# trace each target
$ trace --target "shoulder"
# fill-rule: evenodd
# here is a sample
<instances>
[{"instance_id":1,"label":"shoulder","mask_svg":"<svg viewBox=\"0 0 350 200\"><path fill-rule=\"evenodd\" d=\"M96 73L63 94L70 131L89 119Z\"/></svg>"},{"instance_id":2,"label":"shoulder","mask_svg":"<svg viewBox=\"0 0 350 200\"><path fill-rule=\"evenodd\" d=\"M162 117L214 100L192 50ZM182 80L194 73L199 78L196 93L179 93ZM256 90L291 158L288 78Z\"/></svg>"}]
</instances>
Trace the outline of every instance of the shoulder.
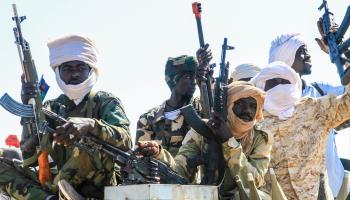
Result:
<instances>
[{"instance_id":1,"label":"shoulder","mask_svg":"<svg viewBox=\"0 0 350 200\"><path fill-rule=\"evenodd\" d=\"M256 126L255 124L253 128L254 134L254 138L258 140L260 139L264 141L264 142L268 144L272 144L273 142L273 133L271 131L264 129L263 128L260 124L256 124Z\"/></svg>"},{"instance_id":2,"label":"shoulder","mask_svg":"<svg viewBox=\"0 0 350 200\"><path fill-rule=\"evenodd\" d=\"M66 96L63 94L61 94L61 95L54 99L52 99L48 100L43 103L44 107L46 107L50 106L51 108L56 104L60 103L61 104L66 104L64 103L68 100L67 96Z\"/></svg>"},{"instance_id":3,"label":"shoulder","mask_svg":"<svg viewBox=\"0 0 350 200\"><path fill-rule=\"evenodd\" d=\"M103 91L100 91L96 92L96 93L94 97L94 101L97 102L107 102L114 101L118 103L119 104L121 104L121 100L115 95L111 93Z\"/></svg>"},{"instance_id":4,"label":"shoulder","mask_svg":"<svg viewBox=\"0 0 350 200\"><path fill-rule=\"evenodd\" d=\"M140 115L139 119L138 124L141 123L140 125L145 125L149 124L152 120L153 121L157 113L158 113L162 106L160 105L158 105L148 110L144 113Z\"/></svg>"}]
</instances>

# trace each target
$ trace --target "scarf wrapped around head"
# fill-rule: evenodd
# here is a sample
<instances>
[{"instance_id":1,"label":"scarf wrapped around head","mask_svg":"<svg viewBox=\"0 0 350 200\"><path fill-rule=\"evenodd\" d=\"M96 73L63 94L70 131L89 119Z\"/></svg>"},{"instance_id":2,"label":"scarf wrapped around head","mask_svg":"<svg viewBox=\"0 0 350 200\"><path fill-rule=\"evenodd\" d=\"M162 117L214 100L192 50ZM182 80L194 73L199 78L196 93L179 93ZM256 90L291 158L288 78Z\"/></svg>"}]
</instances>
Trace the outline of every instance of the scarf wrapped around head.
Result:
<instances>
[{"instance_id":1,"label":"scarf wrapped around head","mask_svg":"<svg viewBox=\"0 0 350 200\"><path fill-rule=\"evenodd\" d=\"M239 139L245 153L247 153L250 149L253 138L253 132L251 131L255 123L259 121L263 120L263 107L265 96L265 92L260 89L255 87L250 83L242 81L236 81L228 85L227 107L228 111L228 124L231 130L231 134L237 139ZM254 121L246 122L239 118L233 111L234 102L242 98L246 98L251 97L255 99L257 104L256 113L253 120Z\"/></svg>"},{"instance_id":2,"label":"scarf wrapped around head","mask_svg":"<svg viewBox=\"0 0 350 200\"><path fill-rule=\"evenodd\" d=\"M176 57L175 58L169 57L165 67L165 79L170 89L172 90L176 83L182 76L183 75L187 73L195 74L198 64L195 58L191 56L183 55L182 56Z\"/></svg>"},{"instance_id":3,"label":"scarf wrapped around head","mask_svg":"<svg viewBox=\"0 0 350 200\"><path fill-rule=\"evenodd\" d=\"M231 73L230 78L233 81L237 81L241 79L250 78L254 77L257 74L261 71L261 68L253 64L248 63L246 64L242 64L235 67Z\"/></svg>"},{"instance_id":4,"label":"scarf wrapped around head","mask_svg":"<svg viewBox=\"0 0 350 200\"><path fill-rule=\"evenodd\" d=\"M283 34L279 36L271 42L271 45L269 53L269 63L271 63L277 61L281 61L285 63L289 66L293 65L296 53L299 47L303 46L301 45L306 45L306 43L303 37L298 33L293 33L291 34Z\"/></svg>"},{"instance_id":5,"label":"scarf wrapped around head","mask_svg":"<svg viewBox=\"0 0 350 200\"><path fill-rule=\"evenodd\" d=\"M295 108L295 103L301 98L302 92L302 85L301 80L298 74L291 68L283 62L273 62L263 68L261 72L250 81L257 87L261 89L265 88L266 81L272 79L276 78L280 78L288 80L291 84L280 84L270 89L266 92L266 96L264 105L264 109L271 114L277 116L282 120L286 120L293 115Z\"/></svg>"},{"instance_id":6,"label":"scarf wrapped around head","mask_svg":"<svg viewBox=\"0 0 350 200\"><path fill-rule=\"evenodd\" d=\"M97 78L99 74L98 63L98 51L96 47L94 42L89 38L84 36L78 35L67 35L54 39L50 40L47 44L49 49L49 53L50 65L55 72L55 68L66 62L71 61L81 61L88 64L90 67L94 68Z\"/></svg>"}]
</instances>

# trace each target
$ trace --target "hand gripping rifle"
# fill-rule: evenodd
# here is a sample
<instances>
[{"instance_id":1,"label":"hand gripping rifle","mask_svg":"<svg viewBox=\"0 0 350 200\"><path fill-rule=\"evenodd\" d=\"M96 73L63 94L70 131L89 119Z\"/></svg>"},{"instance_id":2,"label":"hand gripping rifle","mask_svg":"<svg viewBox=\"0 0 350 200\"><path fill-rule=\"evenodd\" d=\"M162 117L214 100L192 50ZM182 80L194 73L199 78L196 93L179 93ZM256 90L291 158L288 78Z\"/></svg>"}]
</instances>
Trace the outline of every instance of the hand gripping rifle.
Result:
<instances>
[{"instance_id":1,"label":"hand gripping rifle","mask_svg":"<svg viewBox=\"0 0 350 200\"><path fill-rule=\"evenodd\" d=\"M86 152L92 156L99 152L103 152L113 159L114 162L121 166L121 170L122 174L123 184L127 185L134 184L156 183L171 184L187 184L188 182L186 179L179 175L168 166L162 162L157 160L150 156L141 156L137 155L137 150L129 152L125 152L120 149L109 144L91 135L83 137L83 142L74 141L73 145ZM63 124L67 122L67 120L61 116L55 113L44 108L42 108L42 112L49 118L55 121L59 124ZM49 133L54 133L54 128L46 127Z\"/></svg>"},{"instance_id":2,"label":"hand gripping rifle","mask_svg":"<svg viewBox=\"0 0 350 200\"><path fill-rule=\"evenodd\" d=\"M44 133L42 126L45 121L45 117L41 111L42 105L42 101L40 97L40 91L38 87L38 78L37 73L28 42L23 38L21 26L21 22L27 18L24 16L18 16L17 9L15 4L13 4L13 11L14 15L12 18L16 25L13 30L18 51L24 75L25 75L25 82L33 84L34 86L38 88L39 95L29 100L28 105L26 105L19 103L14 100L6 93L2 96L0 100L0 104L7 110L13 114L23 117L24 123L28 128L32 136L29 140L25 141L24 146L29 145L28 143L34 143L39 142L38 158L39 170L39 181L43 186L51 177L51 175L48 160L48 153L42 141Z\"/></svg>"},{"instance_id":3,"label":"hand gripping rifle","mask_svg":"<svg viewBox=\"0 0 350 200\"><path fill-rule=\"evenodd\" d=\"M333 13L328 10L327 0L323 0L322 5L317 9L320 10L324 9L324 13L322 19L322 25L325 36L326 34L326 39L328 43L329 49L329 54L331 62L335 64L340 78L343 85L347 85L350 81L350 72L349 68L344 71L344 67L345 62L350 63L348 59L341 55L345 54L344 53L348 55L349 51L350 41L349 37L345 42L341 42L345 33L350 25L350 5L347 9L346 13L342 22L339 28L336 32L331 31Z\"/></svg>"},{"instance_id":4,"label":"hand gripping rifle","mask_svg":"<svg viewBox=\"0 0 350 200\"><path fill-rule=\"evenodd\" d=\"M205 154L205 158L198 159L188 162L194 166L204 164L205 166L205 174L200 184L214 184L218 185L222 182L225 170L225 164L223 156L222 149L221 141L219 141L196 112L192 105L187 105L180 109L182 113L186 122L198 133L203 136L205 140L208 144L208 148ZM220 72L219 76L216 80L214 89L215 87L214 95L215 93L213 111L220 113L223 119L227 121L227 90L228 74L229 70L225 60L226 58L226 51L234 48L227 45L227 38L225 38L222 47L222 53L220 67ZM220 172L219 173L218 178L214 180L216 171Z\"/></svg>"},{"instance_id":5,"label":"hand gripping rifle","mask_svg":"<svg viewBox=\"0 0 350 200\"><path fill-rule=\"evenodd\" d=\"M209 119L212 111L213 105L213 97L211 85L211 76L209 73L202 79L206 80L199 83L200 87L200 100L202 107L201 114L204 118ZM201 11L202 13L201 4L196 2L192 4L192 9L196 19L198 34L200 46L202 49L205 45L203 33L201 19ZM215 63L209 66L211 69L215 67Z\"/></svg>"}]
</instances>

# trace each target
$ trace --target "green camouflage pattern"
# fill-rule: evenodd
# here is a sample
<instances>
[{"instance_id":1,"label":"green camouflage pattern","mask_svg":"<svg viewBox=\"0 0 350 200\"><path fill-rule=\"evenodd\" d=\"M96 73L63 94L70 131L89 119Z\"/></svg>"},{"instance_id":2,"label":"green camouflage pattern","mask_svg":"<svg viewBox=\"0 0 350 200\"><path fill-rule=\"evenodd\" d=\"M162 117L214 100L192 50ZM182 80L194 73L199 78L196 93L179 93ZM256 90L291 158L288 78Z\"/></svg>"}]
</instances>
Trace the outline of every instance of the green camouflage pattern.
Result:
<instances>
[{"instance_id":1,"label":"green camouflage pattern","mask_svg":"<svg viewBox=\"0 0 350 200\"><path fill-rule=\"evenodd\" d=\"M170 57L169 57L166 64L165 69L165 79L170 89L172 90L176 83L179 78L186 73L196 74L196 69L198 65L197 60L192 56L182 55L180 56L174 58Z\"/></svg>"},{"instance_id":2,"label":"green camouflage pattern","mask_svg":"<svg viewBox=\"0 0 350 200\"><path fill-rule=\"evenodd\" d=\"M254 126L254 136L252 145L247 155L243 153L242 146L233 137L224 143L222 145L223 152L227 167L226 170L224 180L220 188L221 192L226 193L235 189L236 185L233 178L237 175L240 177L242 182L245 187L248 187L247 173L252 173L257 187L261 187L264 183L264 177L268 169L273 139L271 135L261 130L258 126ZM202 176L204 171L199 168L192 168L188 163L188 159L199 158L203 152L207 149L207 145L201 135L200 135L192 129L188 134L187 134L179 151L174 159L165 149L161 149L160 153L157 157L157 159L169 164L171 168L184 177L188 178L190 180L198 180L197 175Z\"/></svg>"},{"instance_id":3,"label":"green camouflage pattern","mask_svg":"<svg viewBox=\"0 0 350 200\"><path fill-rule=\"evenodd\" d=\"M182 144L182 142L186 134L190 130L190 126L185 122L182 113L174 120L170 120L165 118L164 113L166 102L151 109L147 112L141 115L137 123L136 138L135 145L139 141L148 141L152 140L156 141L165 149L170 152L172 156L175 156ZM199 114L201 109L200 102L199 98L195 98L190 101L194 107Z\"/></svg>"},{"instance_id":4,"label":"green camouflage pattern","mask_svg":"<svg viewBox=\"0 0 350 200\"><path fill-rule=\"evenodd\" d=\"M61 145L53 144L50 137L46 146L50 156L56 165L57 170L53 170L54 180L44 187L38 187L36 175L32 176L28 176L28 172L33 173L31 170L24 170L24 173L8 167L2 168L1 165L0 181L1 189L11 196L16 196L16 199L41 199L49 194L57 194L57 184L59 180L64 179L77 189L79 193L87 197L103 198L103 186L117 184L117 175L113 169L119 168L105 154L99 153L92 156L81 150L73 146L65 147ZM90 114L95 121L96 127L89 133L94 135L108 143L124 150L128 150L132 148L132 142L129 129L129 121L125 114L124 109L119 99L110 93L100 91L94 96L92 107ZM48 101L43 105L56 113L63 115L64 118L73 117L87 117L88 113L88 94L80 104L76 106L73 101L69 100L65 95L61 95L56 99ZM29 136L26 126L23 126L22 139L21 143L26 140ZM32 152L22 151L24 159L35 156L35 151ZM50 127L57 127L56 122L48 120ZM64 109L59 105L65 105ZM22 169L29 169L27 166Z\"/></svg>"}]
</instances>

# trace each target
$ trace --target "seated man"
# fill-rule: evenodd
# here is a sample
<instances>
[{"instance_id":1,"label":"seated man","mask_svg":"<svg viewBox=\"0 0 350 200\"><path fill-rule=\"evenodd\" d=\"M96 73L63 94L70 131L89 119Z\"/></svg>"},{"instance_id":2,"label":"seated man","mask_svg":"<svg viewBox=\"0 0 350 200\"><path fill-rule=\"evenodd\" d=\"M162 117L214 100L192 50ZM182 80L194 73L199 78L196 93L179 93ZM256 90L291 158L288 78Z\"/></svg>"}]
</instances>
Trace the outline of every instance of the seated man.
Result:
<instances>
[{"instance_id":1,"label":"seated man","mask_svg":"<svg viewBox=\"0 0 350 200\"><path fill-rule=\"evenodd\" d=\"M83 142L82 136L92 135L110 144L128 151L132 146L129 130L129 123L120 100L112 94L101 91L97 92L91 91L98 78L97 51L95 45L89 38L77 35L69 35L50 41L48 45L50 54L50 64L56 75L56 81L64 94L53 100L47 101L44 106L68 119L68 123L60 124L48 119L49 126L56 129L54 135L44 134L41 140L57 168L58 173L53 173L53 179L42 185L38 184L37 173L28 167L36 167L38 158L38 141L30 133L31 123L26 119L22 118L23 129L21 143L21 148L24 160L24 167L14 167L8 163L0 162L0 189L15 199L57 199L57 185L60 180L64 180L68 182L80 193L85 197L90 197L102 199L104 186L117 184L114 162L104 154L98 153L91 155L73 145L73 141ZM22 82L22 102L27 105L29 99L36 95L37 88L30 84Z\"/></svg>"},{"instance_id":2,"label":"seated man","mask_svg":"<svg viewBox=\"0 0 350 200\"><path fill-rule=\"evenodd\" d=\"M289 66L282 62L272 62L266 67L256 76L250 81L257 87L266 91L266 99L264 105L264 120L258 124L264 130L269 131L273 134L274 140L271 156L271 161L270 166L275 170L277 178L288 199L292 200L296 199L303 200L316 199L318 194L320 174L324 173L326 178L325 154L327 139L331 129L337 126L350 118L350 94L348 89L344 95L336 96L327 96L317 99L309 97L302 98L302 83L299 75ZM325 191L329 199L333 198L327 179Z\"/></svg>"},{"instance_id":3,"label":"seated man","mask_svg":"<svg viewBox=\"0 0 350 200\"><path fill-rule=\"evenodd\" d=\"M207 122L207 126L212 130L215 135L222 143L222 148L226 165L226 170L224 180L221 186L221 195L224 196L235 193L236 185L233 178L237 175L241 178L243 184L247 187L247 173L252 173L256 183L257 187L261 187L264 183L264 177L267 171L270 159L270 153L272 145L272 136L261 130L259 126L255 126L256 122L263 119L262 107L264 102L264 92L249 83L239 81L231 83L228 87L228 96L227 101L228 117L228 121L224 122L221 118L218 113L214 113L214 117ZM184 177L190 179L197 173L197 168L193 168L189 162L190 158L200 157L207 147L203 137L198 133L191 129L184 139L183 144L175 158L172 157L168 152L152 141L139 143L139 147L146 153L149 153L164 162L169 164L171 168Z\"/></svg>"}]
</instances>

